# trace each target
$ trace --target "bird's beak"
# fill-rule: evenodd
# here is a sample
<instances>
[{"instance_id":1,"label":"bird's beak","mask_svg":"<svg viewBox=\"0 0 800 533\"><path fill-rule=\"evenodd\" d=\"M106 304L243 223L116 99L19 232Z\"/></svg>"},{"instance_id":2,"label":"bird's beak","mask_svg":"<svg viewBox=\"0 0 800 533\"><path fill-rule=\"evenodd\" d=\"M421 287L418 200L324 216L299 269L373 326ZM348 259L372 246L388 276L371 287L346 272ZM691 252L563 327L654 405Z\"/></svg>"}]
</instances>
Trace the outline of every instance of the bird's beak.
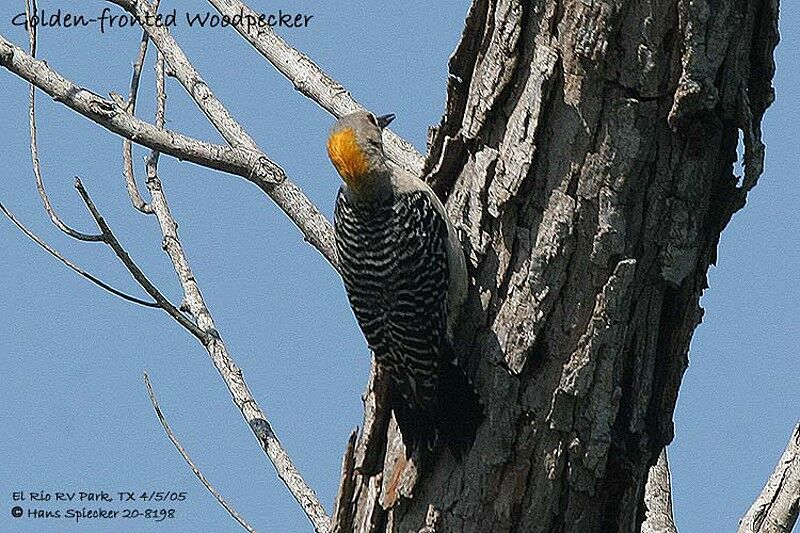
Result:
<instances>
[{"instance_id":1,"label":"bird's beak","mask_svg":"<svg viewBox=\"0 0 800 533\"><path fill-rule=\"evenodd\" d=\"M389 125L395 118L395 114L388 114L376 117L377 124L379 128L383 129Z\"/></svg>"}]
</instances>

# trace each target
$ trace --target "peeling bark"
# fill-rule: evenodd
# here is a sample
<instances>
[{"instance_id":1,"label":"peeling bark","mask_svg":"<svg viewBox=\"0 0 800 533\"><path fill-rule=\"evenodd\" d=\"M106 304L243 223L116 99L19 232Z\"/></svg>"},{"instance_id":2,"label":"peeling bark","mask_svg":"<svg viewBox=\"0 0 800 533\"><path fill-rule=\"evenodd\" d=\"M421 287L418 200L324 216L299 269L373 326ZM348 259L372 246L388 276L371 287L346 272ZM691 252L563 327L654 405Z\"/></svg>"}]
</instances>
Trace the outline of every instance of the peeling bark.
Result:
<instances>
[{"instance_id":1,"label":"peeling bark","mask_svg":"<svg viewBox=\"0 0 800 533\"><path fill-rule=\"evenodd\" d=\"M761 118L772 100L773 50L777 42L777 0L473 0L461 41L451 59L445 116L431 134L425 177L443 198L460 232L473 279L459 337L488 412L473 448L460 465L441 449L417 474L399 459L401 443L392 424L376 421L374 408L367 411L366 426L356 445L355 464L375 464L374 451L386 449L384 467L357 471L346 522L357 532L637 532L645 518L645 486L649 470L673 436L672 416L692 334L703 316L699 301L721 232L762 173L764 152L760 137ZM745 145L744 177L732 173L740 131Z\"/></svg>"}]
</instances>

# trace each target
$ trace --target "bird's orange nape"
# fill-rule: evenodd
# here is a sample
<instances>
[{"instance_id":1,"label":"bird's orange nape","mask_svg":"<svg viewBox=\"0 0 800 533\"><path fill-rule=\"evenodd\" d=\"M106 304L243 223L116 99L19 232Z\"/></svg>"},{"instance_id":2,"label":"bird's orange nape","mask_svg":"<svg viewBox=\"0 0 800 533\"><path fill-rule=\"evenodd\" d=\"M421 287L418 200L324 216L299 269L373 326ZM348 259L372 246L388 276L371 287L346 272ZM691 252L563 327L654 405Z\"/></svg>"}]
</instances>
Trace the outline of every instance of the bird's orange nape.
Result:
<instances>
[{"instance_id":1,"label":"bird's orange nape","mask_svg":"<svg viewBox=\"0 0 800 533\"><path fill-rule=\"evenodd\" d=\"M363 152L358 145L355 133L352 128L345 128L331 134L328 140L327 145L328 155L338 172L350 187L356 187L358 180L368 172L368 167L367 160Z\"/></svg>"}]
</instances>

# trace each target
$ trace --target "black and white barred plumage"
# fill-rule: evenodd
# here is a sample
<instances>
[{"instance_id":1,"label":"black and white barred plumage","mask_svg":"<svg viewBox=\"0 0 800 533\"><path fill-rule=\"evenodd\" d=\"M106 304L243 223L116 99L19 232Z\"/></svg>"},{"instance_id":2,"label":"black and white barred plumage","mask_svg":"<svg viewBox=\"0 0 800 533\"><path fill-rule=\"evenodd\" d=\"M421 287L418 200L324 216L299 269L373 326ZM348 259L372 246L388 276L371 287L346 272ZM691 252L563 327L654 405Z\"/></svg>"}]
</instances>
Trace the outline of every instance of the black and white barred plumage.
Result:
<instances>
[{"instance_id":1,"label":"black and white barred plumage","mask_svg":"<svg viewBox=\"0 0 800 533\"><path fill-rule=\"evenodd\" d=\"M465 375L459 367L448 338L448 293L451 275L447 249L449 236L447 224L427 191L415 190L393 194L373 202L360 203L343 187L338 196L335 209L336 240L341 272L352 309L378 363L387 371L390 381L390 401L409 453L421 444L430 447L438 430L455 455L460 456L472 442L481 407Z\"/></svg>"},{"instance_id":2,"label":"black and white barred plumage","mask_svg":"<svg viewBox=\"0 0 800 533\"><path fill-rule=\"evenodd\" d=\"M377 205L360 205L347 199L347 194L342 190L337 199L335 216L337 248L339 252L341 272L352 308L370 347L394 380L398 392L406 402L418 409L431 409L442 347L446 341L446 298L449 277L446 251L447 227L425 195L418 190L387 198Z\"/></svg>"},{"instance_id":3,"label":"black and white barred plumage","mask_svg":"<svg viewBox=\"0 0 800 533\"><path fill-rule=\"evenodd\" d=\"M382 130L394 116L376 117L366 111L341 117L333 127L327 142L328 155L344 182L337 197L335 209L335 231L340 269L351 306L377 362L389 378L389 400L409 455L421 446L431 450L438 436L445 441L453 454L459 458L471 446L483 415L479 399L461 366L451 344L456 323L467 289L467 272L460 242L442 204L427 184L410 173L389 167L383 150Z\"/></svg>"}]
</instances>

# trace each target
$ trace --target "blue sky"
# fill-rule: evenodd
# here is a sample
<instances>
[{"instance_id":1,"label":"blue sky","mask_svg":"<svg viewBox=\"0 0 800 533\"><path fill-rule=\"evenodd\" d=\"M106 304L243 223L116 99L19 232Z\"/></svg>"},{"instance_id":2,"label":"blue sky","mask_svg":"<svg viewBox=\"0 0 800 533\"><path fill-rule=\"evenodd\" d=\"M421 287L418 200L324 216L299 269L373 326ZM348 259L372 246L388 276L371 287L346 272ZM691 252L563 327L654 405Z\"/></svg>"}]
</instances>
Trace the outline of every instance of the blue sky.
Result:
<instances>
[{"instance_id":1,"label":"blue sky","mask_svg":"<svg viewBox=\"0 0 800 533\"><path fill-rule=\"evenodd\" d=\"M0 291L4 296L0 341L5 386L0 391L0 531L228 531L236 526L198 483L164 435L150 407L140 376L147 369L172 427L212 483L259 531L300 532L312 529L268 464L200 345L162 313L123 302L85 282L39 250L6 221L0 219ZM765 481L799 416L800 274L800 222L796 215L800 197L796 176L800 44L796 32L800 10L795 2L784 2L776 81L777 97L764 122L767 162L765 175L723 235L718 262L703 300L707 315L695 335L675 417L676 437L671 449L676 519L682 533L731 531ZM246 181L162 157L161 173L188 255L217 325L255 394L299 468L330 511L336 490L342 450L350 431L361 422L361 396L368 370L368 355L335 273L267 197ZM282 10L315 15L307 29L283 29L280 34L319 63L373 111L397 113L393 128L424 151L427 126L437 123L443 110L447 60L457 41L469 2L292 1L281 4L252 0L257 11ZM173 30L187 54L223 102L264 149L329 217L338 181L324 153L324 139L333 118L298 93L231 30L187 28L184 23ZM156 221L132 210L122 182L119 140L57 104L40 97L40 148L44 175L54 205L69 223L87 231L93 227L71 185L78 174L130 253L176 303L180 292L163 251ZM0 74L0 135L5 171L0 182L0 201L67 255L119 287L136 293L133 283L104 246L77 243L56 232L41 210L29 164L25 84L4 70ZM140 520L73 522L10 518L13 491L188 491L187 501L175 506L178 518L159 525ZM63 74L101 94L111 91L126 94L139 31L45 28L40 31L40 55ZM216 142L221 140L177 84L170 79L168 127ZM3 2L0 8L0 33L21 45L27 41L23 30L10 24L23 2ZM105 2L41 0L41 8L99 15ZM139 116L152 117L152 69L145 70ZM209 10L206 2L183 0L178 13Z\"/></svg>"}]
</instances>

